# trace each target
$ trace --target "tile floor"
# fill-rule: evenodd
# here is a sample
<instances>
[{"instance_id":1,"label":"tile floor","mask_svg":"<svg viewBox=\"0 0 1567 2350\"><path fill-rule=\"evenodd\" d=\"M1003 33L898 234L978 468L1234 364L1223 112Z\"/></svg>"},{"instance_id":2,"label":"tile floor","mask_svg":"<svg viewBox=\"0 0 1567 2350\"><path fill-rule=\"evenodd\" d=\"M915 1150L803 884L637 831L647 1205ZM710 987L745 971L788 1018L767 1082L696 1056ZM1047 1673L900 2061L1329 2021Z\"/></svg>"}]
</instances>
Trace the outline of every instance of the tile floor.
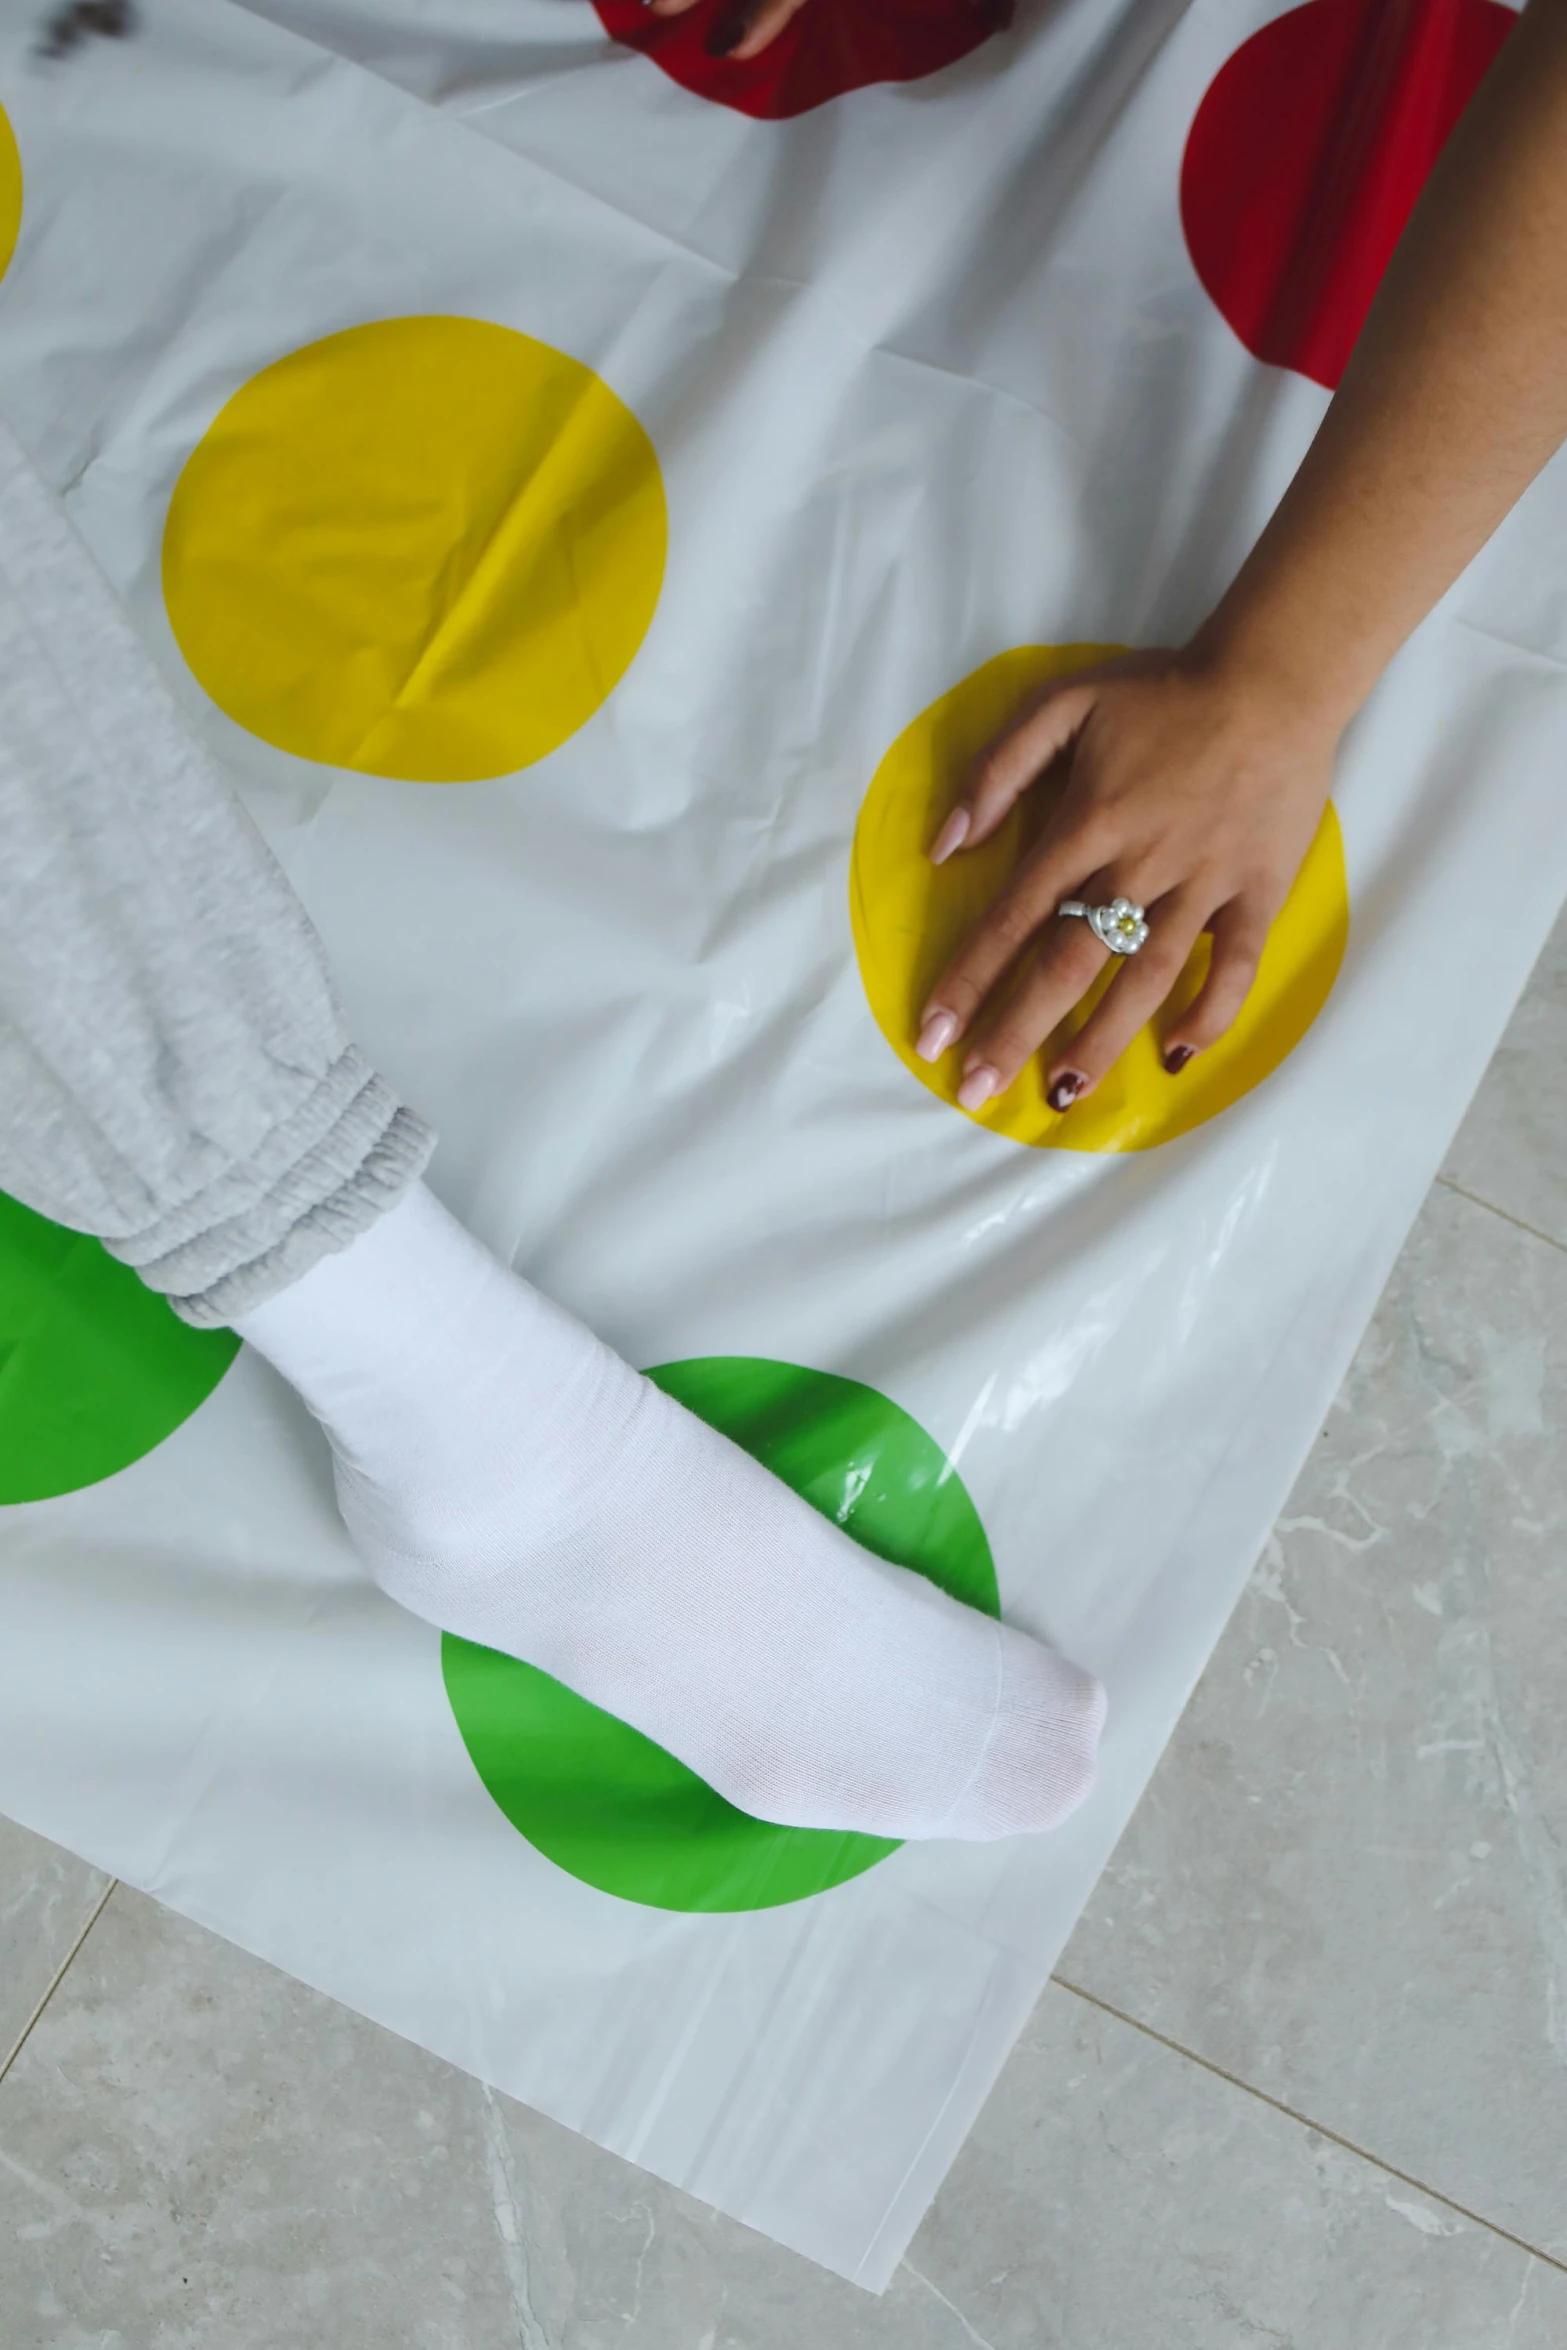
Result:
<instances>
[{"instance_id":1,"label":"tile floor","mask_svg":"<svg viewBox=\"0 0 1567 2350\"><path fill-rule=\"evenodd\" d=\"M1059 1972L887 2295L874 2300L711 2213L20 1831L0 1823L0 2342L6 2350L816 2350L1549 2350L1567 2343L1567 1232L1567 919L1562 922L1418 1224L1314 1457Z\"/></svg>"}]
</instances>

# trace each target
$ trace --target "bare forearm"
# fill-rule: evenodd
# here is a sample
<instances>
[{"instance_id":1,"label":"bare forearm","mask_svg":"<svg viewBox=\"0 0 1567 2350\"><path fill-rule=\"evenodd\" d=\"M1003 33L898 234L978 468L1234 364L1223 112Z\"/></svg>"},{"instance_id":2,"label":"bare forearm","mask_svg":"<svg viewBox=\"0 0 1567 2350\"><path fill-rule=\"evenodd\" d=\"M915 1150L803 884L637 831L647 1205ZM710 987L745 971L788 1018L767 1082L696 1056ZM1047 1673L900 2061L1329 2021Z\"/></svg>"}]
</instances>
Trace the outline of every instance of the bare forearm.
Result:
<instances>
[{"instance_id":1,"label":"bare forearm","mask_svg":"<svg viewBox=\"0 0 1567 2350\"><path fill-rule=\"evenodd\" d=\"M1244 1005L1270 931L1322 816L1340 733L1395 651L1451 584L1567 434L1567 0L1532 0L1423 191L1320 432L1287 495L1219 609L1188 648L1116 662L1047 688L992 745L932 847L936 863L984 844L1037 779L1065 767L1065 782L1032 850L926 999L917 1051L932 1061L963 1051L959 1104L981 1117L1042 1051L1047 1100L1062 1115L1089 1095L1144 1023L1160 1017L1165 1066L1174 1076L1224 1035ZM1108 948L1082 924L1057 919L1064 899L1110 904L1120 896L1147 910L1147 935L1074 1033L1058 1026L1102 977ZM1212 939L1207 975L1193 1001L1172 997L1199 934Z\"/></svg>"},{"instance_id":2,"label":"bare forearm","mask_svg":"<svg viewBox=\"0 0 1567 2350\"><path fill-rule=\"evenodd\" d=\"M1486 540L1567 434L1567 0L1533 0L1440 160L1413 214L1316 441L1260 542L1200 638L1198 649L1311 699L1341 726L1353 714L1392 655Z\"/></svg>"}]
</instances>

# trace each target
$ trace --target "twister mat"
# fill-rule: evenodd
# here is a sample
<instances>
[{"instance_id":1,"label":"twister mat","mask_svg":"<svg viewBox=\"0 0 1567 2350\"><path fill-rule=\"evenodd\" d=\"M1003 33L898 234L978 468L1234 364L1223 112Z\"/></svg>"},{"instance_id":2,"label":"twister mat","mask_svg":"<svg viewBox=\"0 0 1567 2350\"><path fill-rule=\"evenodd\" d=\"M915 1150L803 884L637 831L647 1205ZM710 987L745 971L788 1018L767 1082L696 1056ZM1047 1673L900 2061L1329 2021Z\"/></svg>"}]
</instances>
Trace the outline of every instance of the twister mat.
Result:
<instances>
[{"instance_id":1,"label":"twister mat","mask_svg":"<svg viewBox=\"0 0 1567 2350\"><path fill-rule=\"evenodd\" d=\"M965 0L813 0L773 55L744 68L705 56L714 1L661 29L630 0L144 0L139 36L40 65L21 7L0 28L0 398L323 929L361 1040L442 1133L434 1184L487 1241L858 1536L1092 1664L1112 1699L1100 1787L1057 1836L977 1850L761 1829L636 1735L524 1666L433 1633L370 1587L339 1528L316 1436L288 1392L225 1335L186 1332L93 1245L0 1202L0 1808L313 1984L844 2275L881 2288L952 2159L1137 1799L1314 1438L1411 1219L1567 888L1567 629L1558 584L1567 472L1554 466L1391 670L1347 741L1330 806L1239 1029L1178 1085L1144 1037L1089 1107L1058 1120L1030 1086L975 1118L910 1054L911 1010L947 941L1020 844L933 873L921 847L964 758L1032 683L1115 645L1179 640L1213 603L1301 457L1431 157L1512 20L1495 2L1024 0L1009 31Z\"/></svg>"}]
</instances>

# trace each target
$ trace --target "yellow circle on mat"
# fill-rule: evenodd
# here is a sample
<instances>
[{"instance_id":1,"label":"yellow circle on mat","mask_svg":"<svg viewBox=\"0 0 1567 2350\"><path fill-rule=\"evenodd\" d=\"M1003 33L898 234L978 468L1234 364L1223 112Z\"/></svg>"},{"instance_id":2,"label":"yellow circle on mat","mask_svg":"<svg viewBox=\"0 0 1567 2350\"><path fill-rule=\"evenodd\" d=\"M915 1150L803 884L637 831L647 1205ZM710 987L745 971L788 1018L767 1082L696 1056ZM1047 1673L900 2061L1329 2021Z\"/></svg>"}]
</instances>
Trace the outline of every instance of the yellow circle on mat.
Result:
<instances>
[{"instance_id":1,"label":"yellow circle on mat","mask_svg":"<svg viewBox=\"0 0 1567 2350\"><path fill-rule=\"evenodd\" d=\"M913 1052L921 1009L942 968L992 903L1037 835L1049 808L1047 789L1036 785L992 840L935 868L927 849L977 757L1041 684L1116 654L1118 646L1019 647L990 660L927 708L888 750L871 783L858 818L851 863L851 916L862 978L875 1020L907 1069L954 1108L964 1053L961 1043L931 1067ZM1278 1066L1303 1036L1328 996L1342 960L1348 932L1348 898L1340 828L1330 802L1286 905L1272 927L1253 991L1232 1030L1174 1078L1161 1065L1160 1040L1197 992L1208 967L1210 941L1200 939L1166 1008L1137 1038L1085 1102L1060 1115L1045 1100L1043 1083L1052 1047L1034 1059L1006 1094L973 1115L977 1123L1029 1146L1090 1151L1142 1150L1189 1132L1238 1100ZM1115 975L1113 963L1056 1035L1075 1034Z\"/></svg>"},{"instance_id":2,"label":"yellow circle on mat","mask_svg":"<svg viewBox=\"0 0 1567 2350\"><path fill-rule=\"evenodd\" d=\"M190 668L215 703L248 730L291 754L386 777L425 782L468 782L511 772L551 753L603 703L635 655L658 601L668 530L655 450L637 419L589 367L534 338L483 320L437 314L358 325L308 345L259 372L228 401L188 460L173 491L163 542L163 583L171 625Z\"/></svg>"},{"instance_id":3,"label":"yellow circle on mat","mask_svg":"<svg viewBox=\"0 0 1567 2350\"><path fill-rule=\"evenodd\" d=\"M19 234L23 207L23 182L20 158L13 131L4 110L0 108L0 275L9 266Z\"/></svg>"}]
</instances>

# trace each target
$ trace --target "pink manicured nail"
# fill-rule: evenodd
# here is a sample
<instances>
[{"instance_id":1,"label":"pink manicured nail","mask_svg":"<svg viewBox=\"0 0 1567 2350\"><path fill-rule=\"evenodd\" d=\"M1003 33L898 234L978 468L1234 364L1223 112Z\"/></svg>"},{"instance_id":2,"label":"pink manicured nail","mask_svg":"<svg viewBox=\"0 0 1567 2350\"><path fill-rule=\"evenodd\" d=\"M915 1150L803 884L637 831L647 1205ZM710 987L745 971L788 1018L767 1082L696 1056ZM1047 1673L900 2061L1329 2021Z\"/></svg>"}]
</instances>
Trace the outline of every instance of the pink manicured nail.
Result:
<instances>
[{"instance_id":1,"label":"pink manicured nail","mask_svg":"<svg viewBox=\"0 0 1567 2350\"><path fill-rule=\"evenodd\" d=\"M957 1094L958 1105L968 1111L977 1111L990 1099L999 1086L999 1074L992 1066L981 1064L966 1074Z\"/></svg>"},{"instance_id":2,"label":"pink manicured nail","mask_svg":"<svg viewBox=\"0 0 1567 2350\"><path fill-rule=\"evenodd\" d=\"M958 1031L958 1020L949 1012L940 1009L929 1016L922 1027L915 1048L918 1057L927 1062L936 1062L953 1042Z\"/></svg>"},{"instance_id":3,"label":"pink manicured nail","mask_svg":"<svg viewBox=\"0 0 1567 2350\"><path fill-rule=\"evenodd\" d=\"M964 844L970 831L971 819L968 809L958 807L951 812L942 827L930 851L931 862L939 866Z\"/></svg>"}]
</instances>

